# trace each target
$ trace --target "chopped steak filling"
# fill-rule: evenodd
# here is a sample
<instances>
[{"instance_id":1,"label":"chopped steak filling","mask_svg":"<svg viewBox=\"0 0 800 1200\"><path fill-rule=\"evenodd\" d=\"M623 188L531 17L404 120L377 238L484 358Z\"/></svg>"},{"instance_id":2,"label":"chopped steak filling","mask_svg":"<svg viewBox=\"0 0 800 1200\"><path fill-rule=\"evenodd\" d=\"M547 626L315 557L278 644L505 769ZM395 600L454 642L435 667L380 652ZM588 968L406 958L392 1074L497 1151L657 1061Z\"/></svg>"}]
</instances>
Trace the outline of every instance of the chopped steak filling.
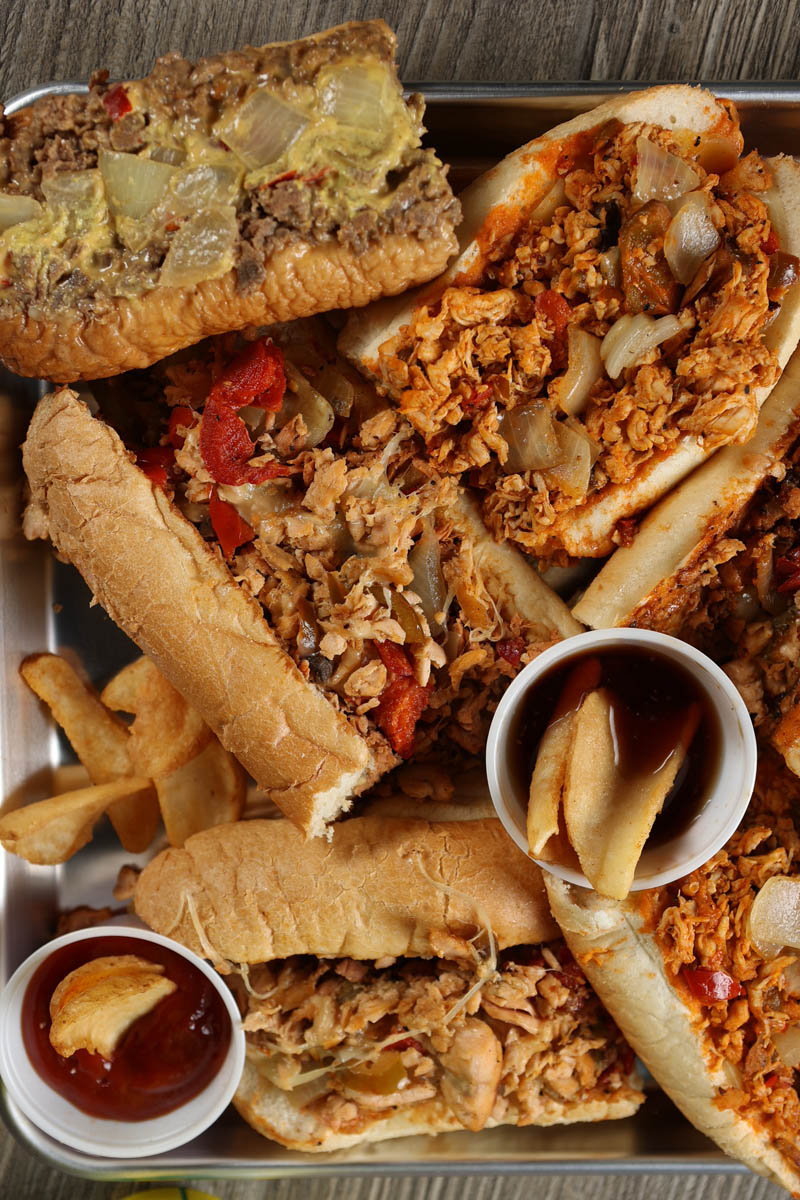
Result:
<instances>
[{"instance_id":1,"label":"chopped steak filling","mask_svg":"<svg viewBox=\"0 0 800 1200\"><path fill-rule=\"evenodd\" d=\"M191 63L172 53L161 59L147 79L109 86L106 71L95 74L87 95L50 95L0 121L0 257L3 263L0 315L22 307L33 315L66 307L101 313L118 297L134 296L157 285L179 286L221 276L235 267L240 291L260 285L270 253L294 242L338 242L358 253L389 233L425 239L457 224L460 210L446 181L446 171L431 150L421 148L423 101L419 95L404 102L393 62L393 39L381 21L341 28L312 41L240 50Z\"/></svg>"},{"instance_id":2,"label":"chopped steak filling","mask_svg":"<svg viewBox=\"0 0 800 1200\"><path fill-rule=\"evenodd\" d=\"M797 876L800 862L800 783L774 754L762 750L755 794L742 824L725 847L707 863L677 883L642 894L641 905L662 952L669 975L694 1014L694 1022L714 1063L723 1062L730 1082L717 1098L717 1106L736 1110L757 1129L766 1131L796 1168L800 1163L797 1147L800 1134L800 1102L796 1069L783 1061L772 1038L800 1023L800 981L795 951L764 959L748 937L748 918L758 890L775 875ZM709 972L718 972L728 979L724 989L716 982L716 994L728 993L729 999L702 998Z\"/></svg>"},{"instance_id":3,"label":"chopped steak filling","mask_svg":"<svg viewBox=\"0 0 800 1200\"><path fill-rule=\"evenodd\" d=\"M306 677L369 738L376 725L399 756L424 754L443 733L455 757L482 752L490 718L508 681L553 638L492 596L469 541L453 524L458 487L426 460L420 440L400 414L385 406L366 383L336 356L332 334L319 320L272 329L273 341L249 332L249 343L233 335L210 341L123 382L106 381L103 409L150 478L164 488L205 539L220 548L237 582L258 600L279 641ZM230 401L247 362L260 354L277 381L259 396Z\"/></svg>"},{"instance_id":4,"label":"chopped steak filling","mask_svg":"<svg viewBox=\"0 0 800 1200\"><path fill-rule=\"evenodd\" d=\"M569 1120L569 1106L615 1099L642 1100L630 1079L634 1057L564 946L520 947L502 952L496 966L481 961L473 945L447 935L441 938L440 959L385 959L372 963L297 957L252 969L248 989L239 987L251 1059L271 1082L285 1091L300 1087L303 1106L336 1132L355 1133L399 1109L441 1096L458 1122L473 1131L511 1118L520 1125ZM476 982L476 967L483 984L467 997Z\"/></svg>"},{"instance_id":5,"label":"chopped steak filling","mask_svg":"<svg viewBox=\"0 0 800 1200\"><path fill-rule=\"evenodd\" d=\"M786 289L795 280L797 261L782 253L770 219L771 173L755 152L735 163L742 146L737 124L727 119L727 161L712 164L701 139L650 125L611 122L567 141L554 168L557 183L512 237L501 228L488 241L480 266L415 311L412 321L380 347L378 377L424 440L432 462L447 473L468 473L470 483L483 491L486 517L497 539L510 538L544 561L565 561L565 532L583 506L632 481L657 460L675 452L683 438L698 438L707 451L751 436L758 413L757 389L771 387L778 375L777 359L764 338ZM597 537L580 552L601 557L630 536L623 520L615 532ZM699 256L687 250L691 229L704 231Z\"/></svg>"}]
</instances>

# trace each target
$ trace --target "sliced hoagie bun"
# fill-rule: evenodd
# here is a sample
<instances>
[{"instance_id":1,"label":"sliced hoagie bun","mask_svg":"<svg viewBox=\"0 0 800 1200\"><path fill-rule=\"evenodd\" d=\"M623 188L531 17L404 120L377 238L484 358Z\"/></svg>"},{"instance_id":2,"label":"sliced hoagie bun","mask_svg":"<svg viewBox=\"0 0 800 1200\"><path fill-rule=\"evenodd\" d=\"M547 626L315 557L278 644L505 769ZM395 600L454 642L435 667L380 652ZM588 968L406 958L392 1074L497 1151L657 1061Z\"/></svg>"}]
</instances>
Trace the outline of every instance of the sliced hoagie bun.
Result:
<instances>
[{"instance_id":1,"label":"sliced hoagie bun","mask_svg":"<svg viewBox=\"0 0 800 1200\"><path fill-rule=\"evenodd\" d=\"M610 377L590 365L587 348L578 346L563 413L554 398L569 363L543 365L542 349L566 334L548 332L555 318L588 339L599 364L599 341L622 319L652 322L651 307L667 321L684 320L696 297L683 309L686 288L670 275L674 296L660 308L657 301L629 306L623 277L609 287L611 301L597 300L597 283L586 283L586 272L619 274L619 266L599 260L598 250L619 238L608 213L617 200L585 201L579 178L565 200L562 177L587 149L630 130L628 153L642 130L651 144L666 140L715 180L733 168L742 144L734 109L705 90L679 85L616 97L517 150L464 191L459 255L439 279L396 301L383 301L351 316L339 342L343 352L376 379L426 438L433 457L455 473L479 470L486 514L495 536L511 538L540 560L554 556L603 557L619 544L618 523L650 507L721 445L744 438L774 384L757 382L765 351L783 369L800 338L800 284L791 281L782 292L779 314L767 324L765 290L758 301L760 330L750 365L731 386L743 402L723 415L711 411L694 425L683 415L709 400L700 357L693 359L697 382L684 389L679 358L670 383L657 374L636 394L635 355ZM784 156L763 161L772 178L770 189L750 179L783 254L800 257L800 165ZM551 441L560 436L562 458L505 466L540 438ZM741 351L735 316L714 339L711 374L728 372L728 360L714 364L713 355L730 344L732 362ZM708 287L722 296L724 289L711 269L713 255L736 275L723 226L717 249L708 256ZM581 373L595 371L610 393L574 401ZM707 306L692 325L670 326L694 354L693 342L711 318ZM706 184L720 214L718 196L746 186L747 166L735 182ZM520 410L533 403L527 396L539 397L540 420L519 432ZM620 175L619 186L629 198L640 159L633 155ZM527 270L533 275L534 299L551 297L533 317L526 309ZM766 239L745 269L763 273L773 243ZM515 238L534 225L529 255L515 259ZM577 464L586 448L575 433L589 440L593 467L588 479ZM675 404L678 415L651 419L658 397ZM620 392L630 399L615 411L602 407ZM574 217L583 221L584 241L564 223ZM646 370L662 366L659 355L643 355ZM623 219L632 224L643 203L638 200ZM600 211L605 244L593 238ZM504 386L520 377L509 405ZM526 392L525 374L533 372L535 388ZM663 222L674 220L659 198ZM555 268L545 262L555 254L563 256ZM604 362L610 366L611 348L603 346ZM655 274L642 268L646 287ZM564 462L572 476L563 484ZM611 172L618 149L609 152ZM487 351L480 339L485 324ZM617 462L621 446L628 457Z\"/></svg>"},{"instance_id":2,"label":"sliced hoagie bun","mask_svg":"<svg viewBox=\"0 0 800 1200\"><path fill-rule=\"evenodd\" d=\"M381 816L349 819L333 827L331 840L305 841L292 822L255 820L220 826L189 838L183 848L164 851L145 868L136 884L136 914L156 931L166 933L218 964L254 964L298 954L375 960L387 955L436 956L431 935L446 932L468 938L487 925L500 948L544 941L559 935L548 909L540 869L512 845L497 819L438 822Z\"/></svg>"},{"instance_id":3,"label":"sliced hoagie bun","mask_svg":"<svg viewBox=\"0 0 800 1200\"><path fill-rule=\"evenodd\" d=\"M64 388L39 402L22 453L31 492L26 531L49 537L61 555L75 565L110 616L154 662L175 687L191 700L226 747L239 758L270 798L307 833L315 836L395 759L376 730L371 745L302 675L275 638L258 605L237 586L225 564L157 486L134 464L116 432L94 416L75 393Z\"/></svg>"},{"instance_id":4,"label":"sliced hoagie bun","mask_svg":"<svg viewBox=\"0 0 800 1200\"><path fill-rule=\"evenodd\" d=\"M353 22L296 42L235 51L190 64L170 54L144 79L108 86L103 72L94 75L88 94L48 96L0 120L4 189L8 189L9 226L0 236L6 279L0 306L0 358L17 373L65 382L101 377L148 365L211 334L365 304L381 295L395 294L440 272L456 247L453 230L460 213L434 151L422 148L422 99L404 101L394 62L395 36L383 21Z\"/></svg>"},{"instance_id":5,"label":"sliced hoagie bun","mask_svg":"<svg viewBox=\"0 0 800 1200\"><path fill-rule=\"evenodd\" d=\"M592 985L629 1042L667 1094L697 1129L711 1138L728 1154L796 1194L800 1191L800 1169L776 1148L767 1127L758 1128L725 1103L725 1093L736 1089L729 1064L701 1040L701 1013L698 1005L690 1006L667 976L662 955L635 901L612 901L548 875L544 877L551 908L572 951Z\"/></svg>"},{"instance_id":6,"label":"sliced hoagie bun","mask_svg":"<svg viewBox=\"0 0 800 1200\"><path fill-rule=\"evenodd\" d=\"M756 434L745 443L725 447L666 496L644 518L630 545L617 549L573 608L573 615L590 627L653 626L671 632L674 619L679 624L685 589L694 583L707 551L718 538L735 524L750 500L796 436L800 405L800 352L796 351L760 412Z\"/></svg>"}]
</instances>

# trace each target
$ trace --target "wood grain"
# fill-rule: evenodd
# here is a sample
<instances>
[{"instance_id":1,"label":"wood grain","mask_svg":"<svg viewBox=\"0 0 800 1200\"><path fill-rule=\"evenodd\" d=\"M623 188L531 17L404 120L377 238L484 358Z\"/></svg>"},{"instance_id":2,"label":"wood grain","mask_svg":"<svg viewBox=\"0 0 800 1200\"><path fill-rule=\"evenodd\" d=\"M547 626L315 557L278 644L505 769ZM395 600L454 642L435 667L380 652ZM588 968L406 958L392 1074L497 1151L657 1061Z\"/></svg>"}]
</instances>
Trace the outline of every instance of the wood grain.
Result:
<instances>
[{"instance_id":1,"label":"wood grain","mask_svg":"<svg viewBox=\"0 0 800 1200\"><path fill-rule=\"evenodd\" d=\"M400 72L405 80L470 81L610 80L709 80L796 79L800 73L800 40L796 37L800 0L337 0L24 0L0 0L0 96L9 97L37 83L58 79L85 79L97 67L106 66L115 78L144 74L158 55L177 48L191 58L239 44L293 38L348 19L382 16L398 31ZM323 1200L480 1200L635 1200L683 1200L777 1200L785 1193L753 1175L578 1174L529 1177L436 1177L254 1182L197 1181L194 1186L227 1200ZM0 1194L20 1200L117 1200L146 1185L83 1183L48 1169L0 1127Z\"/></svg>"}]
</instances>

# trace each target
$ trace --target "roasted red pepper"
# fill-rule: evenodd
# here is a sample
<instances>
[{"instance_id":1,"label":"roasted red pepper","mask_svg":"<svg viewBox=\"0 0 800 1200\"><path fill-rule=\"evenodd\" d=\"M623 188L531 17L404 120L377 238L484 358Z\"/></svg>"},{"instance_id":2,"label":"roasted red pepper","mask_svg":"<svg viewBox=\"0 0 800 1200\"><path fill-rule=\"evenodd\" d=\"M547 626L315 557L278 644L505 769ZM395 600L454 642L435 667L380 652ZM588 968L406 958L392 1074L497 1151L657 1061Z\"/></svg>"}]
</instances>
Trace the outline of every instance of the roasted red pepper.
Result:
<instances>
[{"instance_id":1,"label":"roasted red pepper","mask_svg":"<svg viewBox=\"0 0 800 1200\"><path fill-rule=\"evenodd\" d=\"M253 540L255 533L251 526L243 520L234 506L221 498L213 487L209 499L209 514L213 529L225 557L230 557L239 546Z\"/></svg>"},{"instance_id":2,"label":"roasted red pepper","mask_svg":"<svg viewBox=\"0 0 800 1200\"><path fill-rule=\"evenodd\" d=\"M375 647L387 670L388 682L380 696L378 705L374 712L375 722L387 738L393 750L406 759L412 752L416 725L428 702L429 690L415 681L411 662L405 650L401 647L389 642L375 642Z\"/></svg>"},{"instance_id":3,"label":"roasted red pepper","mask_svg":"<svg viewBox=\"0 0 800 1200\"><path fill-rule=\"evenodd\" d=\"M215 482L228 485L258 484L270 479L290 474L290 469L274 461L258 466L251 466L249 462L255 448L244 421L237 415L239 409L249 404L272 411L280 410L285 390L285 378L282 353L279 348L263 339L252 343L236 357L210 391L202 417L200 433L200 450L205 465Z\"/></svg>"},{"instance_id":4,"label":"roasted red pepper","mask_svg":"<svg viewBox=\"0 0 800 1200\"><path fill-rule=\"evenodd\" d=\"M704 968L684 968L682 973L685 981L692 995L703 1003L712 1003L733 999L741 995L743 991L741 984L725 971L717 971Z\"/></svg>"},{"instance_id":5,"label":"roasted red pepper","mask_svg":"<svg viewBox=\"0 0 800 1200\"><path fill-rule=\"evenodd\" d=\"M178 432L179 427L190 429L196 424L199 415L187 406L177 406L171 410L168 428L168 438L170 445L176 449L182 449L186 437Z\"/></svg>"},{"instance_id":6,"label":"roasted red pepper","mask_svg":"<svg viewBox=\"0 0 800 1200\"><path fill-rule=\"evenodd\" d=\"M486 409L490 403L493 391L492 387L488 385L480 389L472 388L469 394L460 400L462 409L467 416L471 416Z\"/></svg>"},{"instance_id":7,"label":"roasted red pepper","mask_svg":"<svg viewBox=\"0 0 800 1200\"><path fill-rule=\"evenodd\" d=\"M418 1040L412 1037L406 1037L384 1047L387 1050L399 1052L412 1048L423 1054L425 1049Z\"/></svg>"},{"instance_id":8,"label":"roasted red pepper","mask_svg":"<svg viewBox=\"0 0 800 1200\"><path fill-rule=\"evenodd\" d=\"M538 294L535 298L534 305L537 315L544 318L552 330L552 334L544 339L550 350L554 369L559 369L566 364L567 356L565 334L566 327L571 313L570 307L562 294L551 289Z\"/></svg>"},{"instance_id":9,"label":"roasted red pepper","mask_svg":"<svg viewBox=\"0 0 800 1200\"><path fill-rule=\"evenodd\" d=\"M768 255L774 254L779 248L779 241L774 229L771 228L768 236L762 244L761 247L762 251Z\"/></svg>"},{"instance_id":10,"label":"roasted red pepper","mask_svg":"<svg viewBox=\"0 0 800 1200\"><path fill-rule=\"evenodd\" d=\"M115 121L132 110L132 105L124 85L118 84L109 90L102 98L102 103L112 120Z\"/></svg>"},{"instance_id":11,"label":"roasted red pepper","mask_svg":"<svg viewBox=\"0 0 800 1200\"><path fill-rule=\"evenodd\" d=\"M520 637L514 637L516 638L502 639L496 643L496 651L499 656L516 668L519 667L521 658L524 648L524 640Z\"/></svg>"},{"instance_id":12,"label":"roasted red pepper","mask_svg":"<svg viewBox=\"0 0 800 1200\"><path fill-rule=\"evenodd\" d=\"M170 474L175 466L175 456L172 447L158 446L137 451L136 458L137 464L152 482L162 488L166 488Z\"/></svg>"},{"instance_id":13,"label":"roasted red pepper","mask_svg":"<svg viewBox=\"0 0 800 1200\"><path fill-rule=\"evenodd\" d=\"M775 560L775 573L780 581L777 590L781 593L793 592L800 589L800 547L794 547L788 551L786 555L779 557Z\"/></svg>"}]
</instances>

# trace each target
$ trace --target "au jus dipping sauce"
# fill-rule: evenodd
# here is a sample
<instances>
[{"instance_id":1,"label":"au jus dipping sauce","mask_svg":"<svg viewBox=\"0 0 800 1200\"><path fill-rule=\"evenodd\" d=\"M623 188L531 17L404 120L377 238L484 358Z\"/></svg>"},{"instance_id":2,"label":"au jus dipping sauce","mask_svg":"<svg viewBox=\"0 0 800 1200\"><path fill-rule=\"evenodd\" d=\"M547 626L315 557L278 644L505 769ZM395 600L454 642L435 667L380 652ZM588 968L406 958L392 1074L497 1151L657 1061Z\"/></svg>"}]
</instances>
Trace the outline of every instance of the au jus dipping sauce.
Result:
<instances>
[{"instance_id":1,"label":"au jus dipping sauce","mask_svg":"<svg viewBox=\"0 0 800 1200\"><path fill-rule=\"evenodd\" d=\"M226 1058L232 1035L231 1019L215 986L192 963L170 949L140 939L99 936L59 948L41 964L29 982L23 1003L22 1040L30 1061L41 1078L84 1113L101 1118L130 1121L145 1120L162 1116L197 1096L214 1078ZM63 1058L50 1043L50 1000L58 984L73 970L99 957L132 954L163 965L165 975L175 983L177 989L131 1025L118 1044L110 1061L83 1049Z\"/></svg>"}]
</instances>

